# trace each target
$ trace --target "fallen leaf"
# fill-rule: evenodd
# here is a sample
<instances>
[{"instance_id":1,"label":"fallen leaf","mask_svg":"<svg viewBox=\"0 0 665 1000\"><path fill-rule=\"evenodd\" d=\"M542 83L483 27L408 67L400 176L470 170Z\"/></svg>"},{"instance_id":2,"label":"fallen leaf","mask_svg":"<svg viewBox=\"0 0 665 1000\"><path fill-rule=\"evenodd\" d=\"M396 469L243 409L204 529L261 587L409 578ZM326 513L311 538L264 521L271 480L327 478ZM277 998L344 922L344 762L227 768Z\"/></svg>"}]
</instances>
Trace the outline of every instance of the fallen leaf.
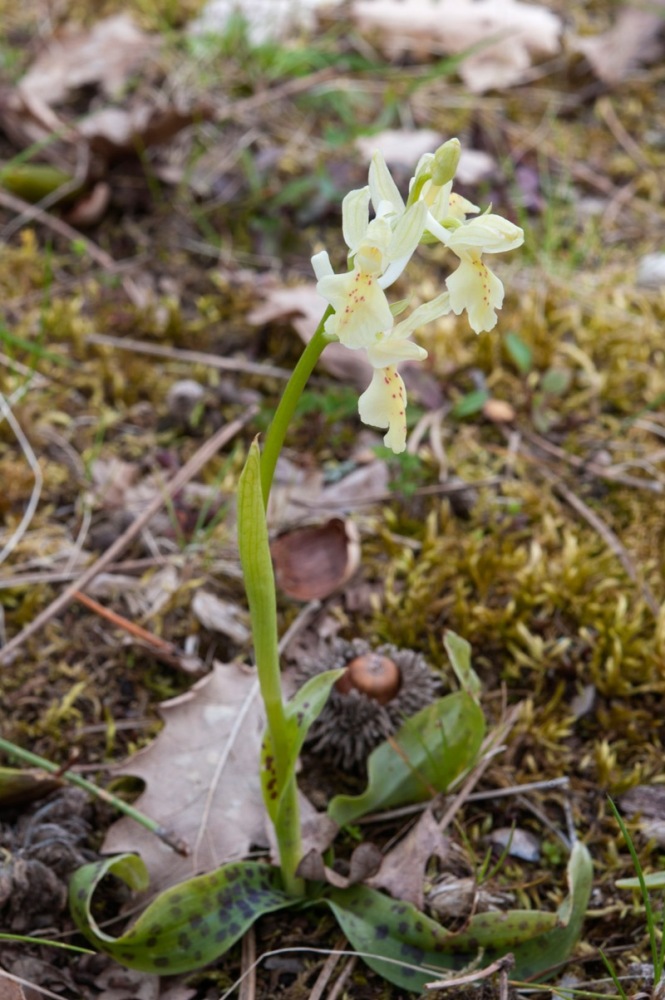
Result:
<instances>
[{"instance_id":1,"label":"fallen leaf","mask_svg":"<svg viewBox=\"0 0 665 1000\"><path fill-rule=\"evenodd\" d=\"M160 706L166 726L154 742L117 769L116 774L136 775L147 784L135 806L189 844L191 856L182 858L151 833L124 816L109 829L102 849L106 853L130 851L140 854L149 871L152 893L199 873L209 871L226 862L244 857L251 844L266 845L265 816L259 778L259 750L264 727L264 718L255 672L238 664L219 664L187 693Z\"/></svg>"},{"instance_id":2,"label":"fallen leaf","mask_svg":"<svg viewBox=\"0 0 665 1000\"><path fill-rule=\"evenodd\" d=\"M442 134L431 129L388 129L370 136L363 136L356 139L355 144L364 159L368 164L376 150L381 153L390 168L402 167L412 171L420 158L423 154L433 152L441 145L444 140Z\"/></svg>"},{"instance_id":3,"label":"fallen leaf","mask_svg":"<svg viewBox=\"0 0 665 1000\"><path fill-rule=\"evenodd\" d=\"M416 824L411 830L384 858L379 872L367 881L370 887L387 890L393 898L411 902L419 909L423 910L424 900L424 876L429 859L434 856L445 862L450 852L450 841L443 833L429 810L425 810Z\"/></svg>"},{"instance_id":4,"label":"fallen leaf","mask_svg":"<svg viewBox=\"0 0 665 1000\"><path fill-rule=\"evenodd\" d=\"M8 976L0 968L0 1000L28 1000L27 996L21 984Z\"/></svg>"},{"instance_id":5,"label":"fallen leaf","mask_svg":"<svg viewBox=\"0 0 665 1000\"><path fill-rule=\"evenodd\" d=\"M396 0L353 0L350 15L360 30L378 33L382 47L391 58L407 53L412 57L423 58L444 54L460 54L472 48L477 49L462 59L459 68L460 75L471 92L481 93L487 90L512 86L522 81L531 68L532 57L551 56L560 51L561 20L545 7L523 3L518 0Z\"/></svg>"},{"instance_id":6,"label":"fallen leaf","mask_svg":"<svg viewBox=\"0 0 665 1000\"><path fill-rule=\"evenodd\" d=\"M628 78L637 67L655 62L662 58L663 50L662 32L663 16L656 8L665 6L665 0L652 0L642 9L638 6L626 6L620 10L615 25L605 33L588 37L577 37L571 40L571 48L585 56L597 77L604 82L611 85L616 84Z\"/></svg>"},{"instance_id":7,"label":"fallen leaf","mask_svg":"<svg viewBox=\"0 0 665 1000\"><path fill-rule=\"evenodd\" d=\"M6 767L0 767L0 807L5 808L9 806L22 805L45 796L62 784L60 779L39 769L18 769Z\"/></svg>"},{"instance_id":8,"label":"fallen leaf","mask_svg":"<svg viewBox=\"0 0 665 1000\"><path fill-rule=\"evenodd\" d=\"M112 457L108 460L98 459L93 462L91 468L91 477L93 485L93 494L90 498L95 505L99 504L108 510L124 507L127 502L127 496L130 488L137 483L140 472L138 464Z\"/></svg>"},{"instance_id":9,"label":"fallen leaf","mask_svg":"<svg viewBox=\"0 0 665 1000\"><path fill-rule=\"evenodd\" d=\"M191 608L198 621L207 629L225 635L238 645L243 645L250 640L251 634L247 624L247 614L245 610L234 603L222 599L210 592L199 588L192 599Z\"/></svg>"},{"instance_id":10,"label":"fallen leaf","mask_svg":"<svg viewBox=\"0 0 665 1000\"><path fill-rule=\"evenodd\" d=\"M72 90L96 84L109 96L114 96L121 90L131 74L155 52L160 43L158 36L145 34L135 23L130 14L122 12L99 21L88 30L68 27L48 41L44 52L37 58L18 84L18 92L31 103L54 106L63 102Z\"/></svg>"},{"instance_id":11,"label":"fallen leaf","mask_svg":"<svg viewBox=\"0 0 665 1000\"><path fill-rule=\"evenodd\" d=\"M622 810L629 816L639 815L639 826L644 837L650 840L654 840L660 847L665 846L665 785L641 785L633 788L622 795L618 800Z\"/></svg>"},{"instance_id":12,"label":"fallen leaf","mask_svg":"<svg viewBox=\"0 0 665 1000\"><path fill-rule=\"evenodd\" d=\"M97 1000L157 1000L160 996L160 988L159 977L152 974L124 968L116 963L104 969L95 981L95 985L101 992L97 995Z\"/></svg>"},{"instance_id":13,"label":"fallen leaf","mask_svg":"<svg viewBox=\"0 0 665 1000\"><path fill-rule=\"evenodd\" d=\"M179 109L171 104L161 108L145 103L137 103L124 108L106 107L88 116L78 127L79 135L88 141L91 149L108 159L129 153L135 153L138 148L156 145L165 142L196 120L207 118L208 110L203 106L187 109Z\"/></svg>"},{"instance_id":14,"label":"fallen leaf","mask_svg":"<svg viewBox=\"0 0 665 1000\"><path fill-rule=\"evenodd\" d=\"M247 321L256 326L277 321L289 321L305 344L311 339L324 313L326 305L325 300L318 294L314 282L291 287L277 287L267 288L264 292L264 301L247 314ZM319 363L327 371L335 377L364 389L371 381L373 369L364 356L364 352L350 350L340 343L330 343L324 350Z\"/></svg>"},{"instance_id":15,"label":"fallen leaf","mask_svg":"<svg viewBox=\"0 0 665 1000\"><path fill-rule=\"evenodd\" d=\"M321 468L301 467L290 461L284 456L280 456L271 493L268 514L269 527L272 532L278 532L314 516L318 518L332 517L366 509L369 504L382 501L388 493L389 472L385 462L374 457L368 462L360 450L357 459L359 465L348 474L326 486Z\"/></svg>"},{"instance_id":16,"label":"fallen leaf","mask_svg":"<svg viewBox=\"0 0 665 1000\"><path fill-rule=\"evenodd\" d=\"M311 881L324 882L337 888L345 888L367 881L381 868L383 857L379 848L366 841L355 848L350 859L348 876L342 874L336 870L326 865L320 852L313 848L304 855L297 869L297 874L301 877Z\"/></svg>"},{"instance_id":17,"label":"fallen leaf","mask_svg":"<svg viewBox=\"0 0 665 1000\"><path fill-rule=\"evenodd\" d=\"M71 227L85 228L94 226L104 217L111 200L111 186L104 181L100 181L92 188L90 192L80 198L66 216L66 220Z\"/></svg>"}]
</instances>

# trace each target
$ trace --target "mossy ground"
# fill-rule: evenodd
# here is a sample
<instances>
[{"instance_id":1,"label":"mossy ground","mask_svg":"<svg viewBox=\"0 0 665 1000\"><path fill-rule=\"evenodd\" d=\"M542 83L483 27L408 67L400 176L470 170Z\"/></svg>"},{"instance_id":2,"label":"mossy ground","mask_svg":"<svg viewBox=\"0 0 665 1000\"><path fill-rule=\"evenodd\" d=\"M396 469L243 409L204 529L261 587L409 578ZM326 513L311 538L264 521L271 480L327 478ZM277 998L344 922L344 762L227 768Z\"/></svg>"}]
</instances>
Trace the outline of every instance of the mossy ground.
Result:
<instances>
[{"instance_id":1,"label":"mossy ground","mask_svg":"<svg viewBox=\"0 0 665 1000\"><path fill-rule=\"evenodd\" d=\"M345 191L364 182L352 141L358 134L411 121L491 151L506 170L506 182L472 194L525 226L525 248L497 266L508 291L497 332L476 337L463 322L444 320L422 337L446 411L435 447L425 434L416 458L393 462L394 497L362 519L364 579L386 582L370 613L360 618L338 606L345 634L419 649L445 673L442 633L450 628L470 640L489 716L497 721L504 701L525 706L487 781L505 786L567 775L574 824L595 858L596 885L575 972L582 982L604 974L597 949L607 949L621 972L649 955L643 915L629 893L615 891L614 880L632 870L606 799L638 783L662 780L665 667L664 569L665 296L635 284L641 256L663 247L665 161L664 70L642 69L612 92L600 86L579 58L563 57L531 84L483 97L470 96L454 76L384 66L379 56L333 26L320 40L250 52L239 37L197 54L176 33L180 16L145 2L141 8L144 26L170 31L163 86L176 81L190 96L239 101L292 77L334 66L328 84L183 133L170 149L112 166L113 208L89 237L124 266L112 272L42 225L26 226L0 243L0 384L39 461L44 486L29 528L4 566L0 599L8 638L30 622L58 592L47 579L90 543L88 523L103 530L109 515L89 504L93 461L123 458L145 472L163 463L183 463L212 431L244 410L247 391L260 400L263 425L278 395L278 379L256 375L226 375L206 366L114 349L90 339L95 332L290 367L299 353L297 338L282 326L257 331L246 322L260 271L292 284L310 277L309 255L323 242L340 255L339 202ZM190 681L135 647L120 645L115 630L74 602L28 642L0 678L3 736L65 765L71 757L100 768L132 751L157 730L157 702L186 688ZM152 631L176 643L201 630L190 611L192 581L206 581L231 600L243 601L238 579L217 572L233 555L232 529L222 516L194 534L175 515L166 559L178 564L182 585L146 624ZM550 909L563 890L563 858L552 835L516 799L467 806L457 818L457 836L481 857L492 826L527 825L546 843L541 867L506 864L500 879L521 883L523 900ZM291 458L344 463L359 427L353 415L326 420L310 413L291 433ZM8 538L21 520L35 480L9 421L0 423L0 508ZM0 49L6 79L15 79L29 56L29 19L11 6ZM203 156L240 148L250 129L254 136L220 180L221 188L195 197L187 177ZM200 479L230 498L253 427L205 467ZM207 388L206 403L187 426L170 419L166 392L180 378L196 378ZM477 411L455 418L454 405L480 385L516 410L511 424L496 424ZM307 936L325 947L337 943L332 924L284 930L267 922L260 947L287 947ZM588 2L567 13L579 30L600 31L609 24L614 5ZM462 509L437 489L441 447L450 473L472 485ZM361 970L347 990L353 998L389 996L391 991ZM184 170L175 189L160 181L157 168L169 154ZM293 998L309 995L301 976L287 990L264 974L263 989ZM662 851L636 833L640 855L649 870L662 864ZM564 828L563 794L540 803L549 821ZM422 296L440 287L440 271L422 263ZM232 981L240 961L236 954L220 966L220 986ZM141 282L143 302L130 301L122 282L127 275ZM522 170L538 185L538 205L526 205ZM529 353L521 365L505 337L512 332ZM345 387L325 382L345 413ZM427 410L416 391L411 411L415 422ZM81 1L69 13L89 22L90 7ZM210 653L243 657L250 650L229 646ZM17 578L27 571L37 575L28 587ZM124 560L147 558L139 545ZM17 154L3 139L3 160ZM283 624L295 614L285 601ZM157 567L145 564L145 585Z\"/></svg>"}]
</instances>

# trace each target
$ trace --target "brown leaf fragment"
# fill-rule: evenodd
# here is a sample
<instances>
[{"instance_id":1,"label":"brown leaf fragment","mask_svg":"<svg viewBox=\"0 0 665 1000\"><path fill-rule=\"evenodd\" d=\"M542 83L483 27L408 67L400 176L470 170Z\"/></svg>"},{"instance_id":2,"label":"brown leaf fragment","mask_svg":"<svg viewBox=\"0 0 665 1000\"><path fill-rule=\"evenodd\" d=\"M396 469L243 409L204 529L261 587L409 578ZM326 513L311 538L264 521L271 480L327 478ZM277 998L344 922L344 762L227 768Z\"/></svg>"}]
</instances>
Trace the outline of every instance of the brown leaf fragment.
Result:
<instances>
[{"instance_id":1,"label":"brown leaf fragment","mask_svg":"<svg viewBox=\"0 0 665 1000\"><path fill-rule=\"evenodd\" d=\"M198 590L193 597L191 607L193 612L199 621L205 628L227 636L238 645L242 645L249 641L251 634L247 624L247 613L237 605L231 602L223 600L212 593L204 590Z\"/></svg>"},{"instance_id":2,"label":"brown leaf fragment","mask_svg":"<svg viewBox=\"0 0 665 1000\"><path fill-rule=\"evenodd\" d=\"M412 829L384 858L381 868L378 874L367 880L367 884L374 888L387 890L394 898L412 902L418 909L422 909L424 904L424 879L427 863L432 856L444 861L450 854L449 840L442 832L430 811L426 810Z\"/></svg>"},{"instance_id":3,"label":"brown leaf fragment","mask_svg":"<svg viewBox=\"0 0 665 1000\"><path fill-rule=\"evenodd\" d=\"M639 814L640 827L645 837L652 839L661 847L665 846L665 785L639 785L625 793L617 800L621 808L628 816Z\"/></svg>"},{"instance_id":4,"label":"brown leaf fragment","mask_svg":"<svg viewBox=\"0 0 665 1000\"><path fill-rule=\"evenodd\" d=\"M388 129L370 136L363 136L356 139L355 144L363 159L369 164L375 151L380 151L391 170L407 170L406 182L422 154L433 152L444 142L446 136L434 130L422 128L420 129ZM495 158L484 151L464 147L461 152L460 159L455 175L457 182L470 185L493 179L498 173L499 169Z\"/></svg>"},{"instance_id":5,"label":"brown leaf fragment","mask_svg":"<svg viewBox=\"0 0 665 1000\"><path fill-rule=\"evenodd\" d=\"M317 881L324 882L328 880L326 867L321 853L312 847L302 858L295 873L300 877L310 881ZM340 887L345 887L345 879Z\"/></svg>"},{"instance_id":6,"label":"brown leaf fragment","mask_svg":"<svg viewBox=\"0 0 665 1000\"><path fill-rule=\"evenodd\" d=\"M270 545L277 585L288 596L301 601L321 600L342 587L351 577L358 567L360 559L360 549L358 533L352 521L334 518L321 525L311 525L285 532L273 540Z\"/></svg>"},{"instance_id":7,"label":"brown leaf fragment","mask_svg":"<svg viewBox=\"0 0 665 1000\"><path fill-rule=\"evenodd\" d=\"M264 301L249 312L247 316L248 322L256 326L271 322L289 321L305 344L311 339L325 311L326 301L318 294L314 282L291 287L275 287L265 290ZM353 351L338 343L330 343L325 349L321 357L320 364L332 376L364 389L371 380L373 370L361 351Z\"/></svg>"},{"instance_id":8,"label":"brown leaf fragment","mask_svg":"<svg viewBox=\"0 0 665 1000\"><path fill-rule=\"evenodd\" d=\"M24 990L21 984L10 978L0 968L0 1000L28 1000L28 995ZM32 991L31 994L38 995Z\"/></svg>"},{"instance_id":9,"label":"brown leaf fragment","mask_svg":"<svg viewBox=\"0 0 665 1000\"><path fill-rule=\"evenodd\" d=\"M320 518L341 516L359 509L365 510L370 503L383 501L388 492L389 475L387 464L373 455L366 461L362 453L350 456L360 464L348 474L326 485L321 467L298 466L282 455L278 462L268 510L268 520L271 531L277 533L302 522L304 515Z\"/></svg>"},{"instance_id":10,"label":"brown leaf fragment","mask_svg":"<svg viewBox=\"0 0 665 1000\"><path fill-rule=\"evenodd\" d=\"M19 769L4 767L0 767L0 807L5 807L27 803L45 796L60 786L62 782L56 777L38 769Z\"/></svg>"},{"instance_id":11,"label":"brown leaf fragment","mask_svg":"<svg viewBox=\"0 0 665 1000\"><path fill-rule=\"evenodd\" d=\"M628 78L638 66L657 62L663 56L663 13L658 11L658 7L665 7L665 0L652 0L650 4L625 6L620 10L615 25L605 33L589 37L578 37L572 40L571 47L585 56L597 77L607 84L614 85Z\"/></svg>"},{"instance_id":12,"label":"brown leaf fragment","mask_svg":"<svg viewBox=\"0 0 665 1000\"><path fill-rule=\"evenodd\" d=\"M159 108L144 102L125 108L107 107L87 117L79 127L79 134L89 142L91 149L107 158L128 153L135 153L137 149L166 142L184 128L206 116L205 108L179 109L173 106Z\"/></svg>"},{"instance_id":13,"label":"brown leaf fragment","mask_svg":"<svg viewBox=\"0 0 665 1000\"><path fill-rule=\"evenodd\" d=\"M68 27L48 41L45 51L37 58L18 84L18 91L29 100L52 106L62 103L72 90L91 85L99 85L108 96L114 96L121 90L131 74L155 52L160 43L158 36L145 34L135 23L129 13L121 13L99 21L88 30Z\"/></svg>"},{"instance_id":14,"label":"brown leaf fragment","mask_svg":"<svg viewBox=\"0 0 665 1000\"><path fill-rule=\"evenodd\" d=\"M101 991L96 1000L156 1000L160 997L159 976L123 968L115 963L102 971L95 981L95 986Z\"/></svg>"},{"instance_id":15,"label":"brown leaf fragment","mask_svg":"<svg viewBox=\"0 0 665 1000\"><path fill-rule=\"evenodd\" d=\"M383 857L379 848L368 842L359 845L353 852L349 864L349 872L347 876L326 865L319 850L312 848L304 855L297 869L297 874L301 877L311 881L325 882L338 888L345 888L366 881L380 869Z\"/></svg>"},{"instance_id":16,"label":"brown leaf fragment","mask_svg":"<svg viewBox=\"0 0 665 1000\"><path fill-rule=\"evenodd\" d=\"M212 672L183 695L160 706L166 726L154 742L125 763L116 773L135 775L147 784L135 806L188 843L192 854L187 858L181 857L132 820L124 818L115 823L108 832L102 851L109 853L131 851L140 853L148 868L151 880L150 892L158 891L197 873L209 871L228 861L244 857L251 844L265 845L265 814L259 780L259 752L265 722L254 671L236 664L216 664Z\"/></svg>"},{"instance_id":17,"label":"brown leaf fragment","mask_svg":"<svg viewBox=\"0 0 665 1000\"><path fill-rule=\"evenodd\" d=\"M105 214L111 199L111 186L104 181L99 181L90 192L78 199L75 205L67 214L66 219L69 225L79 228L87 228L97 225Z\"/></svg>"},{"instance_id":18,"label":"brown leaf fragment","mask_svg":"<svg viewBox=\"0 0 665 1000\"><path fill-rule=\"evenodd\" d=\"M377 874L382 866L383 856L379 848L370 842L366 842L357 846L354 850L350 860L348 881L349 885L359 884L366 881Z\"/></svg>"}]
</instances>

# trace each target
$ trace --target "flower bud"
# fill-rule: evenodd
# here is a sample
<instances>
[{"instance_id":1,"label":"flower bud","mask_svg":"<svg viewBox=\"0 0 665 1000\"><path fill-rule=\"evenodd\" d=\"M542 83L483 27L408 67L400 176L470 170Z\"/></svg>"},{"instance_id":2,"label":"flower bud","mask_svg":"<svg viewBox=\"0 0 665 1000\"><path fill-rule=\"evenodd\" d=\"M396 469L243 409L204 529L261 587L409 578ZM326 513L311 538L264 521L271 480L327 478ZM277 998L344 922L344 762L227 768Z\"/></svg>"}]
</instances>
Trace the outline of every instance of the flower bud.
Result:
<instances>
[{"instance_id":1,"label":"flower bud","mask_svg":"<svg viewBox=\"0 0 665 1000\"><path fill-rule=\"evenodd\" d=\"M458 138L452 138L443 144L437 149L432 166L432 182L438 186L442 186L452 180L454 176L458 166L461 153L461 146Z\"/></svg>"}]
</instances>

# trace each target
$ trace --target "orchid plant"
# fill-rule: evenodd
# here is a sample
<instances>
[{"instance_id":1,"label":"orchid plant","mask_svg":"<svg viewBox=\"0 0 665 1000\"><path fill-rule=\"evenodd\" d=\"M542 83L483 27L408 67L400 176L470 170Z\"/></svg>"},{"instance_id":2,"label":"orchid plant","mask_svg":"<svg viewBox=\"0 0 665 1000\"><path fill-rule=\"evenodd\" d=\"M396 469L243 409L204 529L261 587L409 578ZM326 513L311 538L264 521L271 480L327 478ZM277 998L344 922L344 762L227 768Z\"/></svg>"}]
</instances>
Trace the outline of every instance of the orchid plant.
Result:
<instances>
[{"instance_id":1,"label":"orchid plant","mask_svg":"<svg viewBox=\"0 0 665 1000\"><path fill-rule=\"evenodd\" d=\"M384 444L398 454L406 449L406 390L398 368L405 361L423 361L428 353L410 338L417 329L449 313L466 314L473 331L493 330L504 295L503 285L483 258L518 247L523 241L522 229L495 214L485 212L452 190L461 145L453 138L419 161L405 201L379 152L372 159L367 186L349 193L342 203L342 233L348 249L348 270L337 275L325 250L311 258L318 290L327 306L283 393L261 451L257 440L252 443L238 487L238 541L251 618L257 672L267 720L260 765L264 802L275 832L279 867L249 861L229 864L163 892L121 937L111 938L96 925L90 909L95 888L109 871L136 887L145 886L145 867L137 857L125 854L79 870L71 883L71 906L77 924L95 944L128 966L166 974L198 968L229 948L261 914L293 906L328 905L350 941L373 968L403 989L420 989L436 969L457 967L485 952L488 961L510 948L523 974L541 971L568 951L577 937L590 886L590 862L581 844L573 850L569 871L571 893L557 914L516 912L476 915L462 934L450 932L412 906L362 885L334 886L304 879L301 864L303 853L296 772L297 759L308 732L342 671L328 671L313 678L287 703L283 698L280 678L275 583L270 554L266 513L276 464L299 398L322 351L333 341L365 354L374 372L357 405L362 423L385 430ZM391 741L376 748L368 759L368 789L360 796L336 796L328 806L328 815L340 828L372 810L424 799L446 787L475 763L486 727L477 699L477 680L470 667L468 642L450 635L445 646L462 687L407 720ZM418 247L438 242L446 246L459 261L440 294L397 321L408 306L403 302L389 300L387 292L402 275Z\"/></svg>"}]
</instances>

